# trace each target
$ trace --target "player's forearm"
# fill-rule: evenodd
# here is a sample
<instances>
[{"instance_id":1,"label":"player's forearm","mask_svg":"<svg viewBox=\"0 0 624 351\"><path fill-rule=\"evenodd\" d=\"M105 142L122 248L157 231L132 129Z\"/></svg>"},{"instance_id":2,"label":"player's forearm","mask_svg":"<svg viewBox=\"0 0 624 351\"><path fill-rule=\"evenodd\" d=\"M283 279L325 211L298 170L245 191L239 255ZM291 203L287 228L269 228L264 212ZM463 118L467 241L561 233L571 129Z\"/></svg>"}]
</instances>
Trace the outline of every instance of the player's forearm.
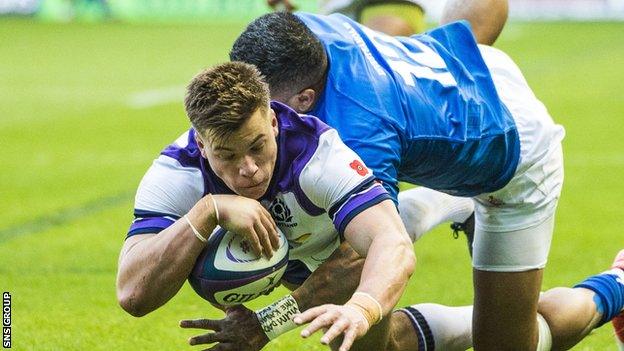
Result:
<instances>
[{"instance_id":1,"label":"player's forearm","mask_svg":"<svg viewBox=\"0 0 624 351\"><path fill-rule=\"evenodd\" d=\"M415 257L410 239L394 205L389 199L361 212L348 224L345 230L345 237L355 251L366 258L357 292L368 294L367 300L376 300L381 306L381 310L376 306L375 315L389 313L398 301L414 269L415 263Z\"/></svg>"},{"instance_id":2,"label":"player's forearm","mask_svg":"<svg viewBox=\"0 0 624 351\"><path fill-rule=\"evenodd\" d=\"M364 263L364 259L354 251L348 243L344 242L340 246L327 260L310 275L300 287L295 290L291 294L298 304L300 310L304 311L310 308L324 304L330 303L341 304L345 303L351 296L360 282L360 277Z\"/></svg>"},{"instance_id":3,"label":"player's forearm","mask_svg":"<svg viewBox=\"0 0 624 351\"><path fill-rule=\"evenodd\" d=\"M374 297L380 303L384 316L392 311L402 294L415 266L416 260L411 243L409 239L399 240L395 239L401 235L386 236L382 237L374 238L369 248L362 272L360 283L356 289L358 291L367 293Z\"/></svg>"},{"instance_id":4,"label":"player's forearm","mask_svg":"<svg viewBox=\"0 0 624 351\"><path fill-rule=\"evenodd\" d=\"M120 305L129 313L135 316L142 316L158 308L170 299L181 287L193 266L194 260L199 254L203 246L192 234L186 235L182 232L175 229L180 226L175 225L152 237L139 242L130 249L120 262L117 286L117 294ZM192 243L193 239L199 243Z\"/></svg>"},{"instance_id":5,"label":"player's forearm","mask_svg":"<svg viewBox=\"0 0 624 351\"><path fill-rule=\"evenodd\" d=\"M354 251L349 244L345 242L306 279L303 284L294 290L291 294L256 312L256 321L264 332L265 338L257 339L263 341L257 345L261 347L270 340L297 327L292 320L293 315L303 312L313 307L331 303L343 304L351 297L359 282L364 260L361 256Z\"/></svg>"},{"instance_id":6,"label":"player's forearm","mask_svg":"<svg viewBox=\"0 0 624 351\"><path fill-rule=\"evenodd\" d=\"M120 258L117 285L117 294L120 305L129 313L135 316L142 316L161 306L174 296L187 278L197 258L205 244L197 238L184 218L182 218L168 228L157 234L126 246ZM216 224L212 218L194 208L188 214L190 220L205 233L211 233Z\"/></svg>"}]
</instances>

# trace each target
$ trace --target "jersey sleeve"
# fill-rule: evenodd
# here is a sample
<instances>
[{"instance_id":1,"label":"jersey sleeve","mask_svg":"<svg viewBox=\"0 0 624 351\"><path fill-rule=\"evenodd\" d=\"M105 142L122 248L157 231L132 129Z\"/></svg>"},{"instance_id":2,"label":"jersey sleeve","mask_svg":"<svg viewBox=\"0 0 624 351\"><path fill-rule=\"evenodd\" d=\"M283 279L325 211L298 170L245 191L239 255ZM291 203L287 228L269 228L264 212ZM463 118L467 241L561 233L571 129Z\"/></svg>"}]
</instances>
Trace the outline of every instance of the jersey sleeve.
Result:
<instances>
[{"instance_id":1,"label":"jersey sleeve","mask_svg":"<svg viewBox=\"0 0 624 351\"><path fill-rule=\"evenodd\" d=\"M359 155L367 166L388 192L392 200L398 205L398 170L401 165L401 155L402 145L397 128L391 121L367 110L344 98L348 111L336 111L337 117L333 117L332 123L337 124L341 139L349 148ZM346 102L350 102L347 106Z\"/></svg>"},{"instance_id":2,"label":"jersey sleeve","mask_svg":"<svg viewBox=\"0 0 624 351\"><path fill-rule=\"evenodd\" d=\"M149 233L157 233L167 228L191 209L203 194L203 178L200 170L192 167L184 167L175 159L161 154L153 163L141 181L136 194L134 209L134 219L128 231L127 236Z\"/></svg>"},{"instance_id":3,"label":"jersey sleeve","mask_svg":"<svg viewBox=\"0 0 624 351\"><path fill-rule=\"evenodd\" d=\"M335 130L331 129L320 135L317 149L300 173L299 182L304 193L314 205L325 210L332 220L335 227L342 237L347 225L355 216L370 207L390 198L384 187L379 184L358 155L350 149L343 143Z\"/></svg>"}]
</instances>

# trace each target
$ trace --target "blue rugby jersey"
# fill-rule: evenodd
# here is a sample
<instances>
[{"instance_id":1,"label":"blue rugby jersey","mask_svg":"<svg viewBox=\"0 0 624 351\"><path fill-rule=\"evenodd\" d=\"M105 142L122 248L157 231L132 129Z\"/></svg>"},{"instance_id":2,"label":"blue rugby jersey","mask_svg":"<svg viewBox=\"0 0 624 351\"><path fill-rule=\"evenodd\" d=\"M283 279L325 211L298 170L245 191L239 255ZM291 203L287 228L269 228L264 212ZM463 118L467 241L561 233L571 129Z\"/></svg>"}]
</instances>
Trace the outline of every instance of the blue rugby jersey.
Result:
<instances>
[{"instance_id":1,"label":"blue rugby jersey","mask_svg":"<svg viewBox=\"0 0 624 351\"><path fill-rule=\"evenodd\" d=\"M468 25L461 21L437 28L427 33L410 37L391 37L371 30L339 14L327 16L298 13L298 17L317 35L323 44L329 60L329 69L326 86L317 104L309 114L316 116L337 130L344 142L359 155L381 181L396 201L398 180L421 185L457 196L472 196L497 190L506 185L513 176L519 160L520 144L515 124L509 112L500 99Z\"/></svg>"}]
</instances>

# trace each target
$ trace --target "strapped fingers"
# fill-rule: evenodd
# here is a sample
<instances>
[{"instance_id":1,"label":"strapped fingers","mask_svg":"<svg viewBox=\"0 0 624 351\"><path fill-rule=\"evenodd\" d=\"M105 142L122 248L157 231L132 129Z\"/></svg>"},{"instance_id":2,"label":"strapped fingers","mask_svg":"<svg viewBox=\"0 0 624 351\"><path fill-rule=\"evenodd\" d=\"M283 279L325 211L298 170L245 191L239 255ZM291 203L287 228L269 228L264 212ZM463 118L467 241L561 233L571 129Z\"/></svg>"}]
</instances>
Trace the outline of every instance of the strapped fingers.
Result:
<instances>
[{"instance_id":1,"label":"strapped fingers","mask_svg":"<svg viewBox=\"0 0 624 351\"><path fill-rule=\"evenodd\" d=\"M229 340L221 333L216 332L218 333L209 333L189 338L189 345L211 344L217 342L224 342Z\"/></svg>"},{"instance_id":2,"label":"strapped fingers","mask_svg":"<svg viewBox=\"0 0 624 351\"><path fill-rule=\"evenodd\" d=\"M194 320L181 320L179 324L180 328L187 328L206 329L216 331L220 331L221 329L220 320L202 319L196 319Z\"/></svg>"}]
</instances>

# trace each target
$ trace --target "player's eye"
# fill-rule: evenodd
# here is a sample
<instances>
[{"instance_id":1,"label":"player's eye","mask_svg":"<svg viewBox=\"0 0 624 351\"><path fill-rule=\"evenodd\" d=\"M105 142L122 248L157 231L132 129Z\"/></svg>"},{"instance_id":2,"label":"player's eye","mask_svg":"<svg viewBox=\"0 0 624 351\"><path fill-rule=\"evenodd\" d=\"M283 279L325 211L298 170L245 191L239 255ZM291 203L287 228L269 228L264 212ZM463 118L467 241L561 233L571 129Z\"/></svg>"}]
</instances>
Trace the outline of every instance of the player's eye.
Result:
<instances>
[{"instance_id":1,"label":"player's eye","mask_svg":"<svg viewBox=\"0 0 624 351\"><path fill-rule=\"evenodd\" d=\"M226 161L230 161L234 159L234 154L218 154L217 157L222 160Z\"/></svg>"},{"instance_id":2,"label":"player's eye","mask_svg":"<svg viewBox=\"0 0 624 351\"><path fill-rule=\"evenodd\" d=\"M261 143L261 144L256 145L250 149L252 152L256 153L262 151L264 147L265 143Z\"/></svg>"}]
</instances>

